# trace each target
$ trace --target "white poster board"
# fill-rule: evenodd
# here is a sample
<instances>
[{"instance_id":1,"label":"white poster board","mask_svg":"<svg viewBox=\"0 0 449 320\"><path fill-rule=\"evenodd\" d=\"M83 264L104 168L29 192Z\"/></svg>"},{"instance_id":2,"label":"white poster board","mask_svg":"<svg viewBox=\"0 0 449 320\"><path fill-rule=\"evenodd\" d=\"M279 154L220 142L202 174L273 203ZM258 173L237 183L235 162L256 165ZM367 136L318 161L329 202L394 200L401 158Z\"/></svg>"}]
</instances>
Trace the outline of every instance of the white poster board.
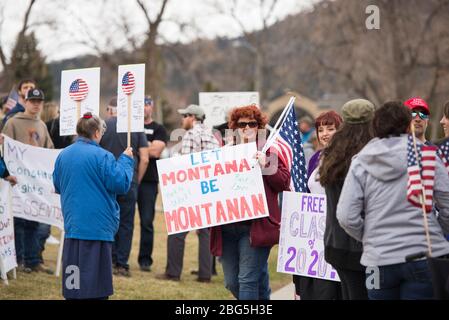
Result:
<instances>
[{"instance_id":1,"label":"white poster board","mask_svg":"<svg viewBox=\"0 0 449 320\"><path fill-rule=\"evenodd\" d=\"M283 192L281 228L278 256L277 272L286 273L327 280L336 281L340 281L336 270L324 260L324 234L326 222L326 195L291 192Z\"/></svg>"},{"instance_id":2,"label":"white poster board","mask_svg":"<svg viewBox=\"0 0 449 320\"><path fill-rule=\"evenodd\" d=\"M62 71L61 76L60 120L60 136L72 135L76 135L76 125L78 120L84 113L89 112L96 115L99 115L100 94L100 68L92 68L68 70Z\"/></svg>"},{"instance_id":3,"label":"white poster board","mask_svg":"<svg viewBox=\"0 0 449 320\"><path fill-rule=\"evenodd\" d=\"M235 145L161 160L157 160L159 178L165 218L168 234L172 234L253 219L269 216L261 170L259 165L252 166L252 159L257 150L255 143Z\"/></svg>"},{"instance_id":4,"label":"white poster board","mask_svg":"<svg viewBox=\"0 0 449 320\"><path fill-rule=\"evenodd\" d=\"M49 224L57 227L63 230L63 220L59 195L55 193L52 176L56 159L61 150L36 147L16 141L4 135L4 159L7 167L10 174L17 177L18 183L12 190L11 195L11 208L13 216L33 221Z\"/></svg>"},{"instance_id":5,"label":"white poster board","mask_svg":"<svg viewBox=\"0 0 449 320\"><path fill-rule=\"evenodd\" d=\"M218 125L223 124L226 120L227 113L234 108L254 104L260 107L259 96L259 92L199 92L199 103L205 113L206 118L204 123L211 128Z\"/></svg>"},{"instance_id":6,"label":"white poster board","mask_svg":"<svg viewBox=\"0 0 449 320\"><path fill-rule=\"evenodd\" d=\"M134 64L132 65L119 65L118 70L117 99L117 132L128 132L128 120L131 128L130 132L144 132L144 106L145 84L145 64ZM128 110L130 111L130 115L128 114ZM130 108L127 107L129 103Z\"/></svg>"},{"instance_id":7,"label":"white poster board","mask_svg":"<svg viewBox=\"0 0 449 320\"><path fill-rule=\"evenodd\" d=\"M0 273L2 279L7 280L6 274L11 270L17 267L17 264L14 235L14 224L9 201L9 194L11 186L10 187L9 183L1 179L0 182Z\"/></svg>"}]
</instances>

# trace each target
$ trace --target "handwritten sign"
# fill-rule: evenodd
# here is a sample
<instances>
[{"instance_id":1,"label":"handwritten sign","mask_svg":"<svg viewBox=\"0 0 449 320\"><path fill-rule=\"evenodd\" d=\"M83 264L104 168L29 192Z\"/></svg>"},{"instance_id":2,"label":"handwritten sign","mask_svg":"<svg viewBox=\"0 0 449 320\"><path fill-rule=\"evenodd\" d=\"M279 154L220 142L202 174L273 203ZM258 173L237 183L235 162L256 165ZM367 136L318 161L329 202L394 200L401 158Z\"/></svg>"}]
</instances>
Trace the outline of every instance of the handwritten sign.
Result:
<instances>
[{"instance_id":1,"label":"handwritten sign","mask_svg":"<svg viewBox=\"0 0 449 320\"><path fill-rule=\"evenodd\" d=\"M256 151L256 143L249 143L200 152L157 161L158 171L165 217L168 234L172 234L247 220L269 216L260 166L256 165L253 169L251 160Z\"/></svg>"},{"instance_id":2,"label":"handwritten sign","mask_svg":"<svg viewBox=\"0 0 449 320\"><path fill-rule=\"evenodd\" d=\"M13 269L17 267L17 263L15 247L14 228L13 218L11 214L9 199L10 184L3 180L0 180L0 271L2 279L6 279L6 273Z\"/></svg>"},{"instance_id":3,"label":"handwritten sign","mask_svg":"<svg viewBox=\"0 0 449 320\"><path fill-rule=\"evenodd\" d=\"M121 65L118 67L117 106L117 132L128 132L128 125L130 125L130 132L144 132L144 105L145 83L145 64L135 64L133 65Z\"/></svg>"},{"instance_id":4,"label":"handwritten sign","mask_svg":"<svg viewBox=\"0 0 449 320\"><path fill-rule=\"evenodd\" d=\"M277 272L293 274L309 277L335 281L340 281L336 270L324 260L324 242L323 242L326 220L326 195L289 192L283 192L281 230L278 254Z\"/></svg>"},{"instance_id":5,"label":"handwritten sign","mask_svg":"<svg viewBox=\"0 0 449 320\"><path fill-rule=\"evenodd\" d=\"M76 135L76 125L79 119L84 113L89 112L96 115L99 115L99 111L100 77L100 68L88 68L84 69L64 70L61 74L61 87L60 110L60 136L72 135Z\"/></svg>"},{"instance_id":6,"label":"handwritten sign","mask_svg":"<svg viewBox=\"0 0 449 320\"><path fill-rule=\"evenodd\" d=\"M55 161L61 150L36 147L21 143L5 136L4 147L4 159L10 174L17 177L18 183L12 190L11 197L11 208L13 216L25 219L53 225L63 230L63 220L60 202L60 196L55 193L53 183L52 176Z\"/></svg>"},{"instance_id":7,"label":"handwritten sign","mask_svg":"<svg viewBox=\"0 0 449 320\"><path fill-rule=\"evenodd\" d=\"M227 113L234 108L254 104L259 105L259 92L199 92L199 103L205 112L206 118L204 123L211 128L214 126L219 125L225 122Z\"/></svg>"}]
</instances>

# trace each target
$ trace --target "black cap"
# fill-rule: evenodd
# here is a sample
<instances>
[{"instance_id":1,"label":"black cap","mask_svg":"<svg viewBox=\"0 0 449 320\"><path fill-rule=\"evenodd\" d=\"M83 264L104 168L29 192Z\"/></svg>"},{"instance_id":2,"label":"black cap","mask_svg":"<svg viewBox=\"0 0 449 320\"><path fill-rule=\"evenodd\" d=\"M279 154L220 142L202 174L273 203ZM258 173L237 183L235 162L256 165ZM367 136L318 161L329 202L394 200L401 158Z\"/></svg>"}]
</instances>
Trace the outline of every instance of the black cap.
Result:
<instances>
[{"instance_id":1,"label":"black cap","mask_svg":"<svg viewBox=\"0 0 449 320\"><path fill-rule=\"evenodd\" d=\"M32 89L28 90L26 97L26 100L41 100L41 101L45 100L44 94L42 90L35 88L36 89Z\"/></svg>"}]
</instances>

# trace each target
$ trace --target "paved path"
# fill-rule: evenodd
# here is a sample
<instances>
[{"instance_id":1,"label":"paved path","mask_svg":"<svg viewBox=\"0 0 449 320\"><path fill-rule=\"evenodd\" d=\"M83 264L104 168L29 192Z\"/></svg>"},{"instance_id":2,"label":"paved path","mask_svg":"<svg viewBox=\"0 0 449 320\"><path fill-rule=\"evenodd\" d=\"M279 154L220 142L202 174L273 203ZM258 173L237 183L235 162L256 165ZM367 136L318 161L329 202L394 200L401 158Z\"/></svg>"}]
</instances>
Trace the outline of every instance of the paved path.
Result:
<instances>
[{"instance_id":1,"label":"paved path","mask_svg":"<svg viewBox=\"0 0 449 320\"><path fill-rule=\"evenodd\" d=\"M271 294L271 300L294 300L295 293L295 289L294 284L293 282Z\"/></svg>"}]
</instances>

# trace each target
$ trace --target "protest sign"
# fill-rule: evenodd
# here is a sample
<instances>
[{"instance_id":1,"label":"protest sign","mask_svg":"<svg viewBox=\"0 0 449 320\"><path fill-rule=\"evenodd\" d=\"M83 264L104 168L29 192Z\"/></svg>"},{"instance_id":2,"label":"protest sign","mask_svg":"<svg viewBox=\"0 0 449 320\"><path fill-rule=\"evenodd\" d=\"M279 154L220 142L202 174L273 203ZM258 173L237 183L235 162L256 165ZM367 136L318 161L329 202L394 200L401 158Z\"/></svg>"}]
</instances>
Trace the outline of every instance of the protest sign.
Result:
<instances>
[{"instance_id":1,"label":"protest sign","mask_svg":"<svg viewBox=\"0 0 449 320\"><path fill-rule=\"evenodd\" d=\"M63 230L63 220L59 195L55 193L53 184L52 175L54 168L55 161L61 150L40 148L18 142L4 135L4 159L10 174L17 177L18 183L12 190L11 197L11 208L13 216L29 220L53 225Z\"/></svg>"},{"instance_id":2,"label":"protest sign","mask_svg":"<svg viewBox=\"0 0 449 320\"><path fill-rule=\"evenodd\" d=\"M222 124L226 121L226 114L234 108L254 104L259 105L259 92L199 92L199 103L205 113L206 118L204 123L211 128L214 126Z\"/></svg>"},{"instance_id":3,"label":"protest sign","mask_svg":"<svg viewBox=\"0 0 449 320\"><path fill-rule=\"evenodd\" d=\"M157 163L163 206L168 234L173 234L198 229L241 221L265 217L269 215L260 166L251 167L250 162L257 150L255 142L211 150L160 160Z\"/></svg>"},{"instance_id":4,"label":"protest sign","mask_svg":"<svg viewBox=\"0 0 449 320\"><path fill-rule=\"evenodd\" d=\"M145 64L135 64L133 65L121 65L118 67L117 106L117 132L128 132L129 137L131 132L144 132L144 104L145 82Z\"/></svg>"},{"instance_id":5,"label":"protest sign","mask_svg":"<svg viewBox=\"0 0 449 320\"><path fill-rule=\"evenodd\" d=\"M283 192L281 228L278 256L277 272L293 274L309 277L335 281L340 281L336 270L324 260L324 244L323 240L326 222L326 196L319 194L313 194L290 192Z\"/></svg>"},{"instance_id":6,"label":"protest sign","mask_svg":"<svg viewBox=\"0 0 449 320\"><path fill-rule=\"evenodd\" d=\"M6 274L11 270L17 267L16 251L15 250L14 225L13 218L11 214L9 199L10 186L9 183L3 180L0 180L0 274L2 279L7 280Z\"/></svg>"},{"instance_id":7,"label":"protest sign","mask_svg":"<svg viewBox=\"0 0 449 320\"><path fill-rule=\"evenodd\" d=\"M63 136L76 134L76 125L79 119L84 113L89 112L99 116L100 73L100 68L87 68L85 69L64 70L61 74L61 87L60 110L60 135Z\"/></svg>"}]
</instances>

